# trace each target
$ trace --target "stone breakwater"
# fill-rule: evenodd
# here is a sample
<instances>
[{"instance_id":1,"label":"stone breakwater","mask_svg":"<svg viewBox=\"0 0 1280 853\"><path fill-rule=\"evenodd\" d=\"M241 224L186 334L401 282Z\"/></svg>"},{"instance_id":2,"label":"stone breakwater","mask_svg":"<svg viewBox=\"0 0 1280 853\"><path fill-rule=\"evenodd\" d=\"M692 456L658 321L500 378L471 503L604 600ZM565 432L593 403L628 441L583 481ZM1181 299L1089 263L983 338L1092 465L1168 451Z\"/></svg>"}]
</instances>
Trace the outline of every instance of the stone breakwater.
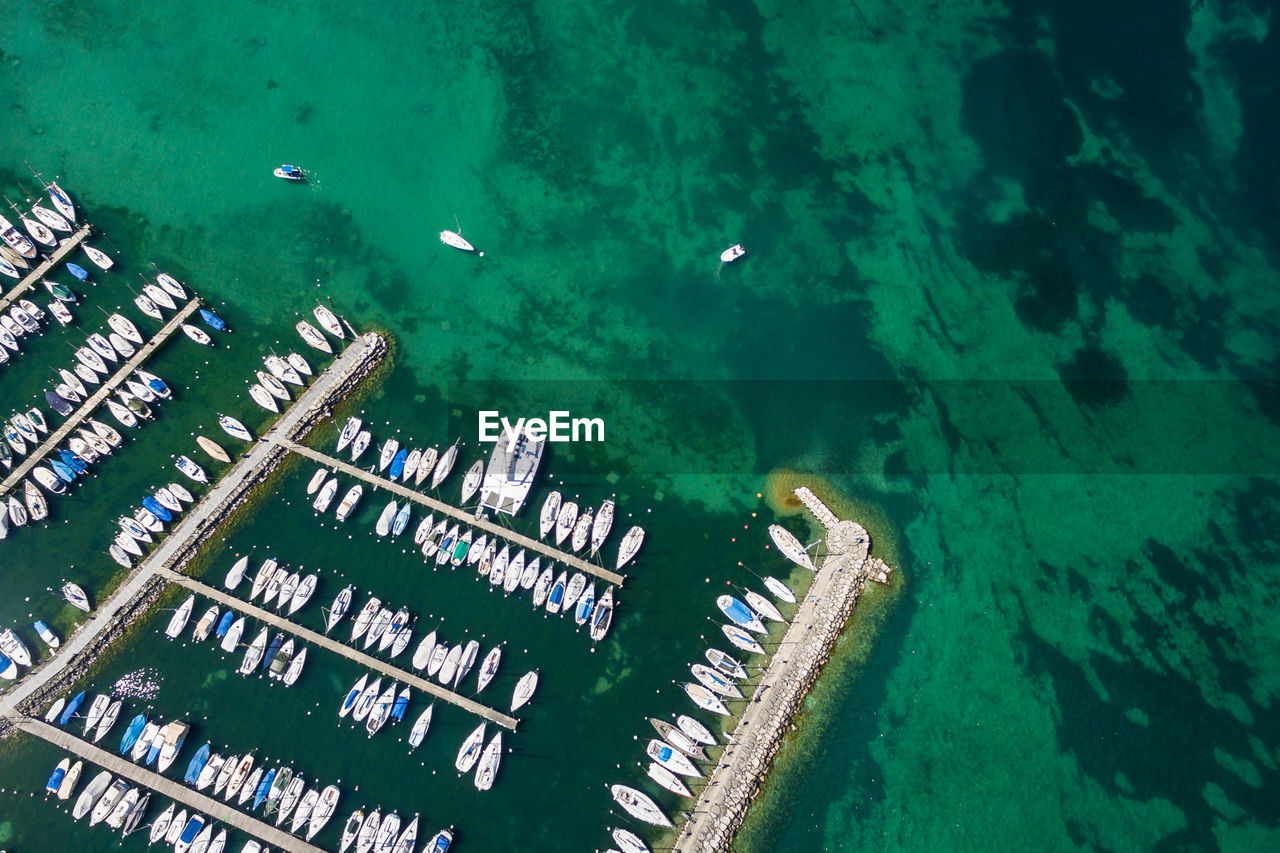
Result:
<instances>
[{"instance_id":1,"label":"stone breakwater","mask_svg":"<svg viewBox=\"0 0 1280 853\"><path fill-rule=\"evenodd\" d=\"M183 574L216 531L241 508L289 455L288 451L271 441L259 439L182 518L165 539L131 571L122 584L91 615L51 658L32 670L0 700L0 739L14 732L13 715L39 715L57 696L65 694L130 626L148 613L169 585L156 571L161 568ZM261 438L281 436L298 442L332 413L333 409L378 367L388 350L387 338L370 332L353 341Z\"/></svg>"},{"instance_id":2,"label":"stone breakwater","mask_svg":"<svg viewBox=\"0 0 1280 853\"><path fill-rule=\"evenodd\" d=\"M784 737L852 613L868 580L887 582L890 569L884 562L870 557L870 538L865 529L853 521L838 519L809 489L802 487L795 492L826 529L827 552L808 591L735 729L725 737L728 742L673 847L674 853L716 853L727 850L760 787Z\"/></svg>"}]
</instances>

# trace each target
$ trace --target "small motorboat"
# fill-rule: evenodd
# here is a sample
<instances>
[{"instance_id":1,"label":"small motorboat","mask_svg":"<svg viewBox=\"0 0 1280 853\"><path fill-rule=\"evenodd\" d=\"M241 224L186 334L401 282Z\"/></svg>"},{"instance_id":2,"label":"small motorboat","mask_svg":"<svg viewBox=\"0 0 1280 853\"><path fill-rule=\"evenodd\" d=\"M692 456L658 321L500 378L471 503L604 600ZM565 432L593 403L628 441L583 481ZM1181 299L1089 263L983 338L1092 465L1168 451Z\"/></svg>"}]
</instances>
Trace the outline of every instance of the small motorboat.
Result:
<instances>
[{"instance_id":1,"label":"small motorboat","mask_svg":"<svg viewBox=\"0 0 1280 853\"><path fill-rule=\"evenodd\" d=\"M159 505L172 513L180 513L184 510L181 503L171 490L165 487L160 487L154 494L155 499Z\"/></svg>"},{"instance_id":2,"label":"small motorboat","mask_svg":"<svg viewBox=\"0 0 1280 853\"><path fill-rule=\"evenodd\" d=\"M440 231L439 238L445 245L453 247L462 251L470 252L475 251L474 246L465 239L459 233L448 230Z\"/></svg>"},{"instance_id":3,"label":"small motorboat","mask_svg":"<svg viewBox=\"0 0 1280 853\"><path fill-rule=\"evenodd\" d=\"M114 261L105 253L86 243L82 243L81 247L92 262L102 270L107 270L114 266Z\"/></svg>"},{"instance_id":4,"label":"small motorboat","mask_svg":"<svg viewBox=\"0 0 1280 853\"><path fill-rule=\"evenodd\" d=\"M76 294L69 288L59 283L42 280L47 291L56 299L61 302L68 303L74 303L78 301ZM87 273L82 269L73 264L68 264L68 269L74 273L77 270L87 278Z\"/></svg>"},{"instance_id":5,"label":"small motorboat","mask_svg":"<svg viewBox=\"0 0 1280 853\"><path fill-rule=\"evenodd\" d=\"M351 487L345 495L336 512L336 519L341 522L347 520L346 519L358 504L361 498L363 490L361 485L356 485Z\"/></svg>"},{"instance_id":6,"label":"small motorboat","mask_svg":"<svg viewBox=\"0 0 1280 853\"><path fill-rule=\"evenodd\" d=\"M52 494L64 494L66 490L64 483L50 469L43 466L35 466L32 470L32 476L40 485Z\"/></svg>"},{"instance_id":7,"label":"small motorboat","mask_svg":"<svg viewBox=\"0 0 1280 853\"><path fill-rule=\"evenodd\" d=\"M313 503L314 510L318 513L323 513L327 511L335 496L339 485L336 476L329 479L320 490ZM325 470L318 472L322 475L327 474Z\"/></svg>"},{"instance_id":8,"label":"small motorboat","mask_svg":"<svg viewBox=\"0 0 1280 853\"><path fill-rule=\"evenodd\" d=\"M289 181L306 183L308 179L306 171L301 168L294 165L287 164L283 164L273 170L273 175L278 178Z\"/></svg>"},{"instance_id":9,"label":"small motorboat","mask_svg":"<svg viewBox=\"0 0 1280 853\"><path fill-rule=\"evenodd\" d=\"M244 441L253 441L252 435L244 424L236 419L226 415L219 415L218 420L219 426L228 434Z\"/></svg>"},{"instance_id":10,"label":"small motorboat","mask_svg":"<svg viewBox=\"0 0 1280 853\"><path fill-rule=\"evenodd\" d=\"M208 476L202 467L186 456L182 455L177 458L175 465L179 471L195 482L208 483Z\"/></svg>"},{"instance_id":11,"label":"small motorboat","mask_svg":"<svg viewBox=\"0 0 1280 853\"><path fill-rule=\"evenodd\" d=\"M34 334L40 332L40 327L35 318L20 306L14 305L10 310L10 315L26 333Z\"/></svg>"},{"instance_id":12,"label":"small motorboat","mask_svg":"<svg viewBox=\"0 0 1280 853\"><path fill-rule=\"evenodd\" d=\"M313 310L314 317L324 330L340 339L345 339L345 333L341 323L337 316L327 307L318 304Z\"/></svg>"},{"instance_id":13,"label":"small motorboat","mask_svg":"<svg viewBox=\"0 0 1280 853\"><path fill-rule=\"evenodd\" d=\"M741 244L735 244L722 252L720 255L721 262L726 263L732 262L745 255L745 250Z\"/></svg>"},{"instance_id":14,"label":"small motorboat","mask_svg":"<svg viewBox=\"0 0 1280 853\"><path fill-rule=\"evenodd\" d=\"M41 640L51 649L57 649L61 644L60 640L47 624L41 620L36 620L33 626Z\"/></svg>"},{"instance_id":15,"label":"small motorboat","mask_svg":"<svg viewBox=\"0 0 1280 853\"><path fill-rule=\"evenodd\" d=\"M16 253L29 260L35 259L37 254L36 246L24 235L15 228L10 221L0 215L0 238Z\"/></svg>"},{"instance_id":16,"label":"small motorboat","mask_svg":"<svg viewBox=\"0 0 1280 853\"><path fill-rule=\"evenodd\" d=\"M295 327L302 338L307 344L325 353L331 354L333 351L331 346L318 329L305 320L299 320Z\"/></svg>"},{"instance_id":17,"label":"small motorboat","mask_svg":"<svg viewBox=\"0 0 1280 853\"><path fill-rule=\"evenodd\" d=\"M632 560L638 552L644 540L645 532L641 526L632 526L624 536L620 544L616 564L616 569L620 569Z\"/></svg>"},{"instance_id":18,"label":"small motorboat","mask_svg":"<svg viewBox=\"0 0 1280 853\"><path fill-rule=\"evenodd\" d=\"M213 346L212 338L203 330L193 325L184 323L181 327L182 330L187 337L199 344L207 346Z\"/></svg>"}]
</instances>

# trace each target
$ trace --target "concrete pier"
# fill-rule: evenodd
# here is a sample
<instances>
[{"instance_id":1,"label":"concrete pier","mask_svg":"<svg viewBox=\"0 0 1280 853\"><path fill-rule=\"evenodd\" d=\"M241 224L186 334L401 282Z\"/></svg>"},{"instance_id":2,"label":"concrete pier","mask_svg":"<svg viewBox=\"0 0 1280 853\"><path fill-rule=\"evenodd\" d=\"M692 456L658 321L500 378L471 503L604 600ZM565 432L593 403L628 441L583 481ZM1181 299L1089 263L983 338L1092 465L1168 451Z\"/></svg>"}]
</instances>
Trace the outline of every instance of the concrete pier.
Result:
<instances>
[{"instance_id":1,"label":"concrete pier","mask_svg":"<svg viewBox=\"0 0 1280 853\"><path fill-rule=\"evenodd\" d=\"M279 629L318 647L340 655L366 668L392 678L413 688L431 695L511 730L516 728L518 719L497 711L440 685L318 632L313 631L272 612L256 606L224 591L166 569L159 569L159 575L235 610Z\"/></svg>"},{"instance_id":2,"label":"concrete pier","mask_svg":"<svg viewBox=\"0 0 1280 853\"><path fill-rule=\"evenodd\" d=\"M278 437L273 440L292 452L305 456L332 469L354 477L403 499L411 500L437 513L451 517L463 524L482 530L492 536L504 539L518 546L543 555L564 565L604 580L611 584L620 585L625 581L625 576L607 569L490 521L477 518L470 513L397 483L298 443Z\"/></svg>"},{"instance_id":3,"label":"concrete pier","mask_svg":"<svg viewBox=\"0 0 1280 853\"><path fill-rule=\"evenodd\" d=\"M180 327L198 309L201 301L193 298L148 341L111 376L107 379L56 429L36 448L23 458L0 483L0 498L18 486L26 475L49 454L53 451L119 387L133 372L144 364Z\"/></svg>"},{"instance_id":4,"label":"concrete pier","mask_svg":"<svg viewBox=\"0 0 1280 853\"><path fill-rule=\"evenodd\" d=\"M145 598L170 581L158 573L163 568L179 575L224 520L247 499L253 488L262 483L288 454L273 441L258 441L185 513L162 542L136 565L122 585L96 608L86 623L67 639L52 659L28 673L0 698L0 717L13 715L29 701L39 704L43 694L52 692L84 670L102 644L100 640L120 628L117 618L138 612L137 601ZM266 433L298 440L331 412L331 407L352 391L362 378L372 371L387 353L387 341L378 334L368 333L352 342Z\"/></svg>"},{"instance_id":5,"label":"concrete pier","mask_svg":"<svg viewBox=\"0 0 1280 853\"><path fill-rule=\"evenodd\" d=\"M792 722L855 606L866 582L887 569L882 562L869 558L870 538L865 529L853 521L838 519L809 489L802 487L795 492L826 529L827 552L808 591L746 707L716 765L680 831L673 849L674 853L719 853L727 850Z\"/></svg>"},{"instance_id":6,"label":"concrete pier","mask_svg":"<svg viewBox=\"0 0 1280 853\"><path fill-rule=\"evenodd\" d=\"M87 222L69 237L62 240L49 257L36 266L13 287L0 296L0 311L7 309L12 303L23 297L38 285L41 278L59 263L85 239L93 230Z\"/></svg>"},{"instance_id":7,"label":"concrete pier","mask_svg":"<svg viewBox=\"0 0 1280 853\"><path fill-rule=\"evenodd\" d=\"M102 749L61 729L31 717L25 717L16 723L19 729L40 738L137 785L175 801L193 813L199 813L255 837L270 847L292 853L323 853L322 849L233 807L224 801L218 800ZM87 767L82 776L82 784L87 784L94 774ZM330 822L339 819L335 813Z\"/></svg>"}]
</instances>

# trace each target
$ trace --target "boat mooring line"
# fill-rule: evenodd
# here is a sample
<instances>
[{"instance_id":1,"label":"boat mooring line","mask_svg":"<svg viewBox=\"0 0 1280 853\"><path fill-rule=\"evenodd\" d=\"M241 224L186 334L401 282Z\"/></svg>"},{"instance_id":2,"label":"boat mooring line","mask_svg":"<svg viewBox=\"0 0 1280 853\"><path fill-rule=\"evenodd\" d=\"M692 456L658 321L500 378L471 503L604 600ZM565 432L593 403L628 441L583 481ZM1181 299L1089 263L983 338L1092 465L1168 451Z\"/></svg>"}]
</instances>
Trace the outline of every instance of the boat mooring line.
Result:
<instances>
[{"instance_id":1,"label":"boat mooring line","mask_svg":"<svg viewBox=\"0 0 1280 853\"><path fill-rule=\"evenodd\" d=\"M537 552L567 566L620 586L625 580L625 576L592 563L577 556L562 551L489 520L477 518L469 512L441 501L311 448L286 439L276 437L271 439L284 448L366 482L400 497L408 499L469 525L506 540L520 547Z\"/></svg>"},{"instance_id":2,"label":"boat mooring line","mask_svg":"<svg viewBox=\"0 0 1280 853\"><path fill-rule=\"evenodd\" d=\"M516 730L518 719L495 710L431 681L287 619L250 603L238 597L171 570L160 568L156 573L162 577L306 641L340 655L362 666L439 698L510 730Z\"/></svg>"},{"instance_id":3,"label":"boat mooring line","mask_svg":"<svg viewBox=\"0 0 1280 853\"><path fill-rule=\"evenodd\" d=\"M23 717L16 721L17 727L135 784L178 802L187 808L255 837L274 848L294 853L323 853L322 849L233 807L100 748L71 734L67 731L31 717Z\"/></svg>"},{"instance_id":4,"label":"boat mooring line","mask_svg":"<svg viewBox=\"0 0 1280 853\"><path fill-rule=\"evenodd\" d=\"M68 438L73 430L103 404L107 397L123 383L125 379L146 362L178 329L199 308L200 302L198 296L190 301L110 377L103 381L93 394L36 448L22 460L0 484L0 497L4 497L19 484L26 475L63 441Z\"/></svg>"},{"instance_id":5,"label":"boat mooring line","mask_svg":"<svg viewBox=\"0 0 1280 853\"><path fill-rule=\"evenodd\" d=\"M12 303L34 289L39 280L60 262L92 232L92 227L87 223L82 226L70 237L60 242L51 255L43 262L37 266L16 285L0 298L0 311L7 309Z\"/></svg>"}]
</instances>

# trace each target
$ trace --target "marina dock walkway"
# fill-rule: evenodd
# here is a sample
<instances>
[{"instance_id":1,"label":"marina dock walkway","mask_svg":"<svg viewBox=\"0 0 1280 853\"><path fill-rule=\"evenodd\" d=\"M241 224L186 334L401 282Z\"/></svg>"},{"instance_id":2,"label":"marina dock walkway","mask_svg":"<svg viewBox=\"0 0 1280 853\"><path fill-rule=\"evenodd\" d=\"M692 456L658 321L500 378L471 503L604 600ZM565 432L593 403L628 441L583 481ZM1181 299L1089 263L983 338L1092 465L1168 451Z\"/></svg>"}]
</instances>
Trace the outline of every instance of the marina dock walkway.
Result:
<instances>
[{"instance_id":1,"label":"marina dock walkway","mask_svg":"<svg viewBox=\"0 0 1280 853\"><path fill-rule=\"evenodd\" d=\"M303 445L276 437L279 444L289 450L312 459L326 466L357 478L400 497L413 501L429 508L434 512L443 514L524 548L539 553L568 567L582 571L616 585L622 585L626 576L614 572L488 520L478 519L471 513L453 506L397 483Z\"/></svg>"},{"instance_id":2,"label":"marina dock walkway","mask_svg":"<svg viewBox=\"0 0 1280 853\"><path fill-rule=\"evenodd\" d=\"M862 526L850 520L840 520L805 486L795 492L826 529L827 554L751 698L728 703L736 713L745 701L745 708L734 730L724 736L728 742L671 850L675 853L719 853L727 850L787 731L855 606L868 580L886 578L884 563L869 557L870 537Z\"/></svg>"},{"instance_id":3,"label":"marina dock walkway","mask_svg":"<svg viewBox=\"0 0 1280 853\"><path fill-rule=\"evenodd\" d=\"M0 483L0 497L4 496L21 483L22 479L53 450L66 439L77 426L97 409L113 391L121 385L135 370L143 365L159 347L163 345L199 307L200 299L192 299L148 341L111 376L107 379L43 442L22 460Z\"/></svg>"},{"instance_id":4,"label":"marina dock walkway","mask_svg":"<svg viewBox=\"0 0 1280 853\"><path fill-rule=\"evenodd\" d=\"M24 718L16 723L21 730L40 738L137 785L180 803L184 807L251 835L273 848L294 853L323 853L322 849L218 800L102 749L59 728L34 718ZM88 780L92 775L86 770L81 779Z\"/></svg>"},{"instance_id":5,"label":"marina dock walkway","mask_svg":"<svg viewBox=\"0 0 1280 853\"><path fill-rule=\"evenodd\" d=\"M14 286L0 297L0 312L6 309L15 301L23 297L37 285L42 277L60 262L92 232L91 226L86 223L69 237L61 241L50 256L44 261L35 267Z\"/></svg>"},{"instance_id":6,"label":"marina dock walkway","mask_svg":"<svg viewBox=\"0 0 1280 853\"><path fill-rule=\"evenodd\" d=\"M157 574L161 568L180 573L224 520L287 454L270 441L257 441L172 528L168 536L149 554L139 562L125 580L62 645L53 657L25 676L0 697L0 715L14 716L27 700L39 694L84 652L92 653L99 641L119 627L118 620L133 609L135 599L145 595L156 584L169 582ZM308 431L318 417L327 414L331 405L351 390L351 385L378 363L387 351L386 340L371 332L360 337L348 346L267 432L300 437Z\"/></svg>"},{"instance_id":7,"label":"marina dock walkway","mask_svg":"<svg viewBox=\"0 0 1280 853\"><path fill-rule=\"evenodd\" d=\"M497 711L435 683L320 633L308 629L279 615L258 607L224 591L166 569L159 569L159 575L235 610L277 628L316 646L340 655L364 667L448 702L513 731L519 721L515 718Z\"/></svg>"}]
</instances>

